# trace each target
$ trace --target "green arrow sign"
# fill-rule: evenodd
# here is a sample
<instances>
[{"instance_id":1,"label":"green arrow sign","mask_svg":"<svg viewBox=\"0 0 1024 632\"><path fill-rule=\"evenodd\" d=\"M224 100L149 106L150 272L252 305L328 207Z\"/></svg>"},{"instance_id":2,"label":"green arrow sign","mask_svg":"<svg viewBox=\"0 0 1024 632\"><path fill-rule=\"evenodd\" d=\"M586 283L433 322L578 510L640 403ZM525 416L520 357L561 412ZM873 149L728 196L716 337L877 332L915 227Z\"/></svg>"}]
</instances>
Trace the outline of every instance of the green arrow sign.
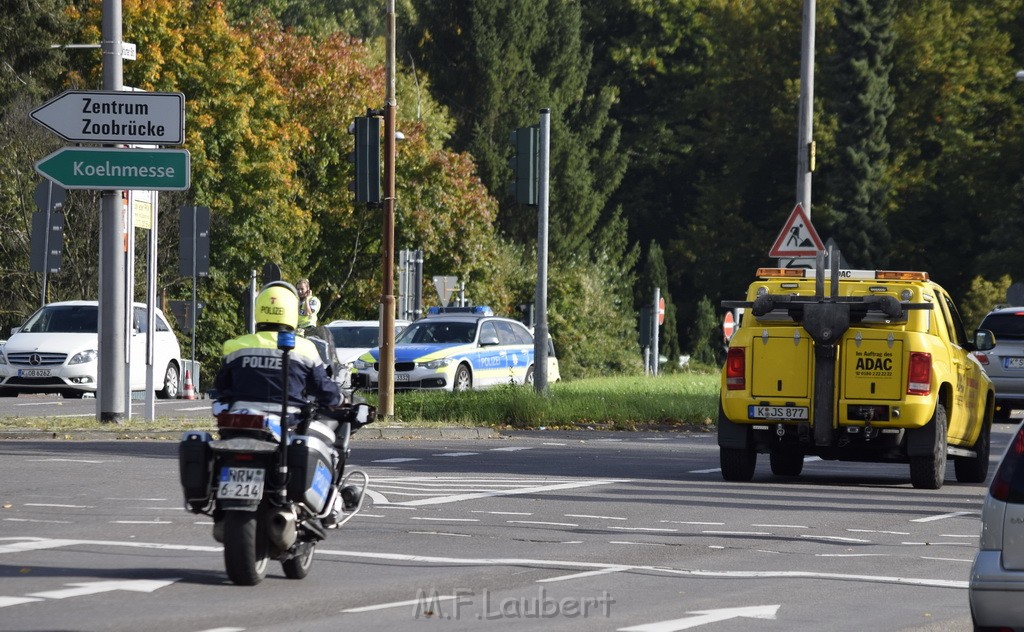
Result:
<instances>
[{"instance_id":1,"label":"green arrow sign","mask_svg":"<svg viewBox=\"0 0 1024 632\"><path fill-rule=\"evenodd\" d=\"M35 168L39 174L68 189L129 190L187 190L190 185L190 153L186 150L156 149L86 148L65 147L52 153L36 163Z\"/></svg>"}]
</instances>

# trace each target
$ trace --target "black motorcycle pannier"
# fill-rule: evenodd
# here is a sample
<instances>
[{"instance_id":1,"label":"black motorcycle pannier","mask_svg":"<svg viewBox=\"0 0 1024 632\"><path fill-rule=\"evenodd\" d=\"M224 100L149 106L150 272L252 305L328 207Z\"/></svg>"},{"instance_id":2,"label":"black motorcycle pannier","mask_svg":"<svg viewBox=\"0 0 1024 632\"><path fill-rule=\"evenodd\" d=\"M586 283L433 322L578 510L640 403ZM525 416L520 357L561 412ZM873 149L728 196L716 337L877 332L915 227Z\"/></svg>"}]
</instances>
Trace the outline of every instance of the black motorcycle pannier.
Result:
<instances>
[{"instance_id":1,"label":"black motorcycle pannier","mask_svg":"<svg viewBox=\"0 0 1024 632\"><path fill-rule=\"evenodd\" d=\"M187 503L204 503L209 499L212 473L212 453L210 447L211 435L206 432L186 432L179 444L179 460L180 480Z\"/></svg>"}]
</instances>

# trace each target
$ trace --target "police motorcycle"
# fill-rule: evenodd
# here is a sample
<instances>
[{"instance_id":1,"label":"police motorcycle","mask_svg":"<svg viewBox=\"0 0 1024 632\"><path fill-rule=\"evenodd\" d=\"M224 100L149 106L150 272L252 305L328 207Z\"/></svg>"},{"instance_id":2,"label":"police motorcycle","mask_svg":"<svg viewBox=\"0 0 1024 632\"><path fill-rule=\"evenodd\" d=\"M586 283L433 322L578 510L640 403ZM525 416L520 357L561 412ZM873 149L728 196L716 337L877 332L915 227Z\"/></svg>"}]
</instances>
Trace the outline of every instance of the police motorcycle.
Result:
<instances>
[{"instance_id":1,"label":"police motorcycle","mask_svg":"<svg viewBox=\"0 0 1024 632\"><path fill-rule=\"evenodd\" d=\"M312 403L295 412L285 397L279 408L271 404L238 401L229 408L221 403L214 403L218 431L216 440L208 432L186 431L179 445L179 469L187 510L214 517L214 539L224 544L224 564L230 580L237 585L257 585L265 576L270 559L280 561L286 578L303 579L310 571L317 543L326 538L327 530L340 527L361 511L369 477L363 470L346 469L351 433L376 419L376 408L349 396L337 410L315 412ZM290 351L295 347L295 332L279 332L278 347L283 353L282 380L287 380Z\"/></svg>"}]
</instances>

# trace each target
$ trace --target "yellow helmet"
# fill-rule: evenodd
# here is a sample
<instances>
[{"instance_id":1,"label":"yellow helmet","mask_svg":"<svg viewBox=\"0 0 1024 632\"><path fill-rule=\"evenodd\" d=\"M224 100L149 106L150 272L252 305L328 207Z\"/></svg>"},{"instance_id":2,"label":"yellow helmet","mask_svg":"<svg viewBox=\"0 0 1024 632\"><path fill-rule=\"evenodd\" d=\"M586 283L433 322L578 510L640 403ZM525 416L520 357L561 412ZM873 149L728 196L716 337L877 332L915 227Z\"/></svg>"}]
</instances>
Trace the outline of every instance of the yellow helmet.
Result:
<instances>
[{"instance_id":1,"label":"yellow helmet","mask_svg":"<svg viewBox=\"0 0 1024 632\"><path fill-rule=\"evenodd\" d=\"M296 289L291 284L284 281L275 281L265 285L257 296L255 303L255 321L257 325L264 324L278 325L277 329L283 327L293 331L296 329L298 320L298 295Z\"/></svg>"}]
</instances>

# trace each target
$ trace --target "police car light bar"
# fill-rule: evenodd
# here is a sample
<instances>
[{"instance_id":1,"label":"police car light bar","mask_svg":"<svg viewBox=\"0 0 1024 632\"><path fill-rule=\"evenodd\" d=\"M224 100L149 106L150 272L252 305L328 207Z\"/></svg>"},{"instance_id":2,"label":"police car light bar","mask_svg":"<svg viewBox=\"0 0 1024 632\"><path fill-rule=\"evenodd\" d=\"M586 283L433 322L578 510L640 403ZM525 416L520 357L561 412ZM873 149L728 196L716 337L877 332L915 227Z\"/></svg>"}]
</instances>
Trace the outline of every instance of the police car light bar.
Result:
<instances>
[{"instance_id":1,"label":"police car light bar","mask_svg":"<svg viewBox=\"0 0 1024 632\"><path fill-rule=\"evenodd\" d=\"M883 280L906 281L927 281L929 277L927 272L911 271L862 270L838 270L839 280ZM781 278L816 279L816 271L812 269L792 268L759 268L756 276L763 278ZM830 278L827 274L826 281Z\"/></svg>"}]
</instances>

